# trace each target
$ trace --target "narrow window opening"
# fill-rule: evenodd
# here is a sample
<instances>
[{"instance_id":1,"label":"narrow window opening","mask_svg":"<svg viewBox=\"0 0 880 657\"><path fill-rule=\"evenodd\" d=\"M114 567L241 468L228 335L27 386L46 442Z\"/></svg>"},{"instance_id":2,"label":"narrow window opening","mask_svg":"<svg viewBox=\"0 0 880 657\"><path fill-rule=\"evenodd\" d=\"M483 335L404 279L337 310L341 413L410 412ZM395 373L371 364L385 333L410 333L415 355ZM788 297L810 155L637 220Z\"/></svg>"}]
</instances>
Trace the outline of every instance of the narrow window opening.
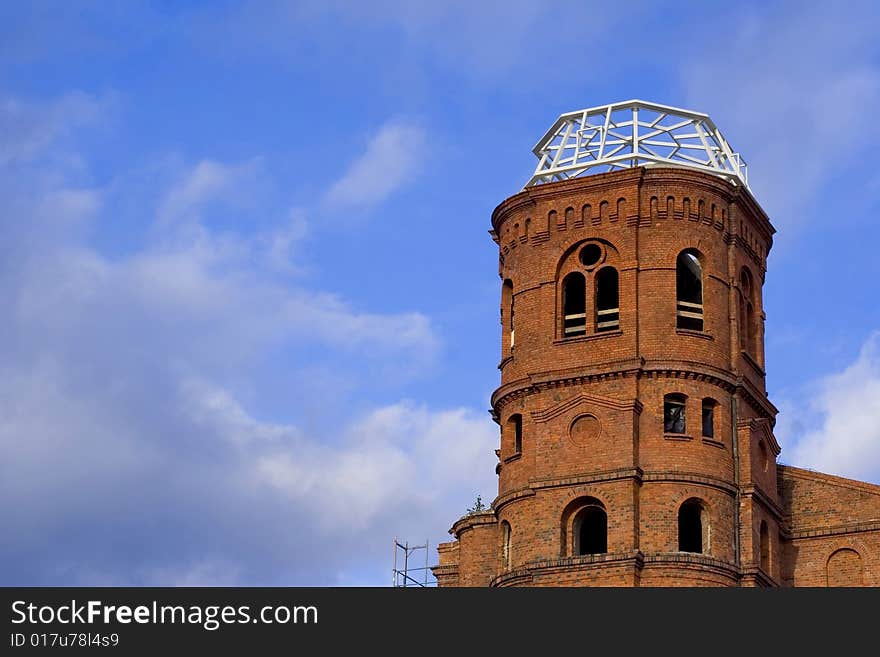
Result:
<instances>
[{"instance_id":1,"label":"narrow window opening","mask_svg":"<svg viewBox=\"0 0 880 657\"><path fill-rule=\"evenodd\" d=\"M758 353L757 342L757 325L755 315L755 292L750 271L744 267L741 272L740 280L741 296L741 307L740 311L741 315L740 323L741 345L743 350L754 356Z\"/></svg>"},{"instance_id":2,"label":"narrow window opening","mask_svg":"<svg viewBox=\"0 0 880 657\"><path fill-rule=\"evenodd\" d=\"M505 521L502 524L502 567L504 571L510 568L510 555L511 529L509 523Z\"/></svg>"},{"instance_id":3,"label":"narrow window opening","mask_svg":"<svg viewBox=\"0 0 880 657\"><path fill-rule=\"evenodd\" d=\"M679 551L683 552L698 553L703 553L703 506L699 500L693 499L687 501L681 505L678 515L679 545Z\"/></svg>"},{"instance_id":4,"label":"narrow window opening","mask_svg":"<svg viewBox=\"0 0 880 657\"><path fill-rule=\"evenodd\" d=\"M596 332L610 331L619 329L619 287L617 270L611 267L605 267L599 271L596 277Z\"/></svg>"},{"instance_id":5,"label":"narrow window opening","mask_svg":"<svg viewBox=\"0 0 880 657\"><path fill-rule=\"evenodd\" d=\"M585 277L576 271L566 276L563 282L563 327L564 337L572 337L584 335L586 331L586 288Z\"/></svg>"},{"instance_id":6,"label":"narrow window opening","mask_svg":"<svg viewBox=\"0 0 880 657\"><path fill-rule=\"evenodd\" d=\"M714 412L717 402L712 399L708 398L703 400L702 405L702 436L708 438L714 438L715 434L714 419Z\"/></svg>"},{"instance_id":7,"label":"narrow window opening","mask_svg":"<svg viewBox=\"0 0 880 657\"><path fill-rule=\"evenodd\" d=\"M686 418L685 414L686 406L686 396L679 394L669 394L664 397L664 433L682 434L686 433Z\"/></svg>"},{"instance_id":8,"label":"narrow window opening","mask_svg":"<svg viewBox=\"0 0 880 657\"><path fill-rule=\"evenodd\" d=\"M676 275L677 303L677 317L676 324L678 328L702 331L704 326L703 311L702 272L701 265L696 251L690 249L682 252L677 258Z\"/></svg>"},{"instance_id":9,"label":"narrow window opening","mask_svg":"<svg viewBox=\"0 0 880 657\"><path fill-rule=\"evenodd\" d=\"M518 414L513 414L508 421L508 426L513 438L513 442L514 454L520 454L522 451L522 415Z\"/></svg>"},{"instance_id":10,"label":"narrow window opening","mask_svg":"<svg viewBox=\"0 0 880 657\"><path fill-rule=\"evenodd\" d=\"M503 282L502 293L502 323L503 329L507 334L508 351L512 352L515 343L514 320L514 305L513 284L511 280L507 279Z\"/></svg>"},{"instance_id":11,"label":"narrow window opening","mask_svg":"<svg viewBox=\"0 0 880 657\"><path fill-rule=\"evenodd\" d=\"M768 527L766 521L762 520L760 526L760 565L761 569L768 573L770 572L770 547Z\"/></svg>"},{"instance_id":12,"label":"narrow window opening","mask_svg":"<svg viewBox=\"0 0 880 657\"><path fill-rule=\"evenodd\" d=\"M746 307L746 321L747 349L753 356L756 352L755 345L755 327L754 308L751 302L747 302Z\"/></svg>"}]
</instances>

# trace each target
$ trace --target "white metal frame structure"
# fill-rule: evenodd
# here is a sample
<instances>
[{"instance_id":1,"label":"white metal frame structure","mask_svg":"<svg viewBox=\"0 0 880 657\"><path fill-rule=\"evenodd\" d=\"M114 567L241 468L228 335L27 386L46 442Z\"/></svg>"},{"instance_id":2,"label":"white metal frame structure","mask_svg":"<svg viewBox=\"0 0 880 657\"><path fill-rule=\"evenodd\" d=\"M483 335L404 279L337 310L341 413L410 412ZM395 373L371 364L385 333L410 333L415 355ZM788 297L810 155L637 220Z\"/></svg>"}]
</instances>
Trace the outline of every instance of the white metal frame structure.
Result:
<instances>
[{"instance_id":1,"label":"white metal frame structure","mask_svg":"<svg viewBox=\"0 0 880 657\"><path fill-rule=\"evenodd\" d=\"M638 100L623 102L562 114L532 150L540 161L526 187L586 175L642 166L659 165L685 167L712 173L748 188L747 165L740 155L733 150L708 115L687 110Z\"/></svg>"}]
</instances>

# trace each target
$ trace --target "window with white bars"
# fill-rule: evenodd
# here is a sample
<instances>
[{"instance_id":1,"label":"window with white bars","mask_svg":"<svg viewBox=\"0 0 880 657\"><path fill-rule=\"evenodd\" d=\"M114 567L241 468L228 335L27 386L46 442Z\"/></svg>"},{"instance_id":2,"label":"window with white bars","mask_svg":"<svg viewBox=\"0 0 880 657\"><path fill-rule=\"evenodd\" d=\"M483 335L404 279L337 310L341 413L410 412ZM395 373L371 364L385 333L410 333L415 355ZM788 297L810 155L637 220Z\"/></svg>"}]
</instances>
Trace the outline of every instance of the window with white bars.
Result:
<instances>
[{"instance_id":1,"label":"window with white bars","mask_svg":"<svg viewBox=\"0 0 880 657\"><path fill-rule=\"evenodd\" d=\"M586 335L586 283L584 275L578 272L572 272L566 276L563 282L563 334L565 338Z\"/></svg>"},{"instance_id":2,"label":"window with white bars","mask_svg":"<svg viewBox=\"0 0 880 657\"><path fill-rule=\"evenodd\" d=\"M692 249L687 249L679 254L676 265L676 294L677 298L676 317L676 324L677 328L702 331L704 327L702 269L698 253Z\"/></svg>"},{"instance_id":3,"label":"window with white bars","mask_svg":"<svg viewBox=\"0 0 880 657\"><path fill-rule=\"evenodd\" d=\"M617 270L612 267L605 267L596 274L596 331L600 332L618 330L620 325L619 318L619 301L618 278Z\"/></svg>"}]
</instances>

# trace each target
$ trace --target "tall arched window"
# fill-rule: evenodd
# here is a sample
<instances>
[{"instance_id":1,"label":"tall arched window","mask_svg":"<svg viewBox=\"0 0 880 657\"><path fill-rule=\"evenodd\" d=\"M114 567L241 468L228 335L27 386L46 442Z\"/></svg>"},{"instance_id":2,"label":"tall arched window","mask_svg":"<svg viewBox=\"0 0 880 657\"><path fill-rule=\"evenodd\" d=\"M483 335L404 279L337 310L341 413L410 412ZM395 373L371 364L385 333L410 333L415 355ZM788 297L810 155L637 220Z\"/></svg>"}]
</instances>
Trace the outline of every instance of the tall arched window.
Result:
<instances>
[{"instance_id":1,"label":"tall arched window","mask_svg":"<svg viewBox=\"0 0 880 657\"><path fill-rule=\"evenodd\" d=\"M511 529L510 524L506 521L501 522L502 536L501 555L502 565L502 569L505 570L509 569L510 565L511 547Z\"/></svg>"},{"instance_id":2,"label":"tall arched window","mask_svg":"<svg viewBox=\"0 0 880 657\"><path fill-rule=\"evenodd\" d=\"M760 524L759 536L760 544L760 566L763 571L769 574L770 570L770 546L768 525L763 519Z\"/></svg>"},{"instance_id":3,"label":"tall arched window","mask_svg":"<svg viewBox=\"0 0 880 657\"><path fill-rule=\"evenodd\" d=\"M506 279L503 284L502 291L502 325L509 338L508 345L508 349L513 350L515 338L514 327L514 308L513 285L512 280Z\"/></svg>"},{"instance_id":4,"label":"tall arched window","mask_svg":"<svg viewBox=\"0 0 880 657\"><path fill-rule=\"evenodd\" d=\"M520 454L522 451L522 415L517 413L510 416L507 423L510 437L512 439L514 454Z\"/></svg>"},{"instance_id":5,"label":"tall arched window","mask_svg":"<svg viewBox=\"0 0 880 657\"><path fill-rule=\"evenodd\" d=\"M678 255L676 267L677 315L676 324L678 328L703 331L703 314L702 269L697 250L687 249Z\"/></svg>"},{"instance_id":6,"label":"tall arched window","mask_svg":"<svg viewBox=\"0 0 880 657\"><path fill-rule=\"evenodd\" d=\"M664 396L664 433L681 434L686 433L686 396L678 393L672 393Z\"/></svg>"},{"instance_id":7,"label":"tall arched window","mask_svg":"<svg viewBox=\"0 0 880 657\"><path fill-rule=\"evenodd\" d=\"M574 553L578 555L600 554L607 552L607 515L605 510L598 501L582 508L576 515L573 523Z\"/></svg>"},{"instance_id":8,"label":"tall arched window","mask_svg":"<svg viewBox=\"0 0 880 657\"><path fill-rule=\"evenodd\" d=\"M596 305L596 332L619 330L619 287L617 270L612 267L605 267L596 274L596 289L595 293Z\"/></svg>"},{"instance_id":9,"label":"tall arched window","mask_svg":"<svg viewBox=\"0 0 880 657\"><path fill-rule=\"evenodd\" d=\"M694 497L683 503L679 509L678 516L678 531L679 535L678 548L680 552L703 553L704 547L703 535L704 531L704 519L705 511L703 503Z\"/></svg>"},{"instance_id":10,"label":"tall arched window","mask_svg":"<svg viewBox=\"0 0 880 657\"><path fill-rule=\"evenodd\" d=\"M586 334L586 286L585 277L580 272L572 272L563 279L563 331L564 337L574 337Z\"/></svg>"},{"instance_id":11,"label":"tall arched window","mask_svg":"<svg viewBox=\"0 0 880 657\"><path fill-rule=\"evenodd\" d=\"M740 277L740 287L741 291L740 310L741 315L740 324L741 348L754 356L757 352L757 327L755 315L756 300L755 295L755 289L752 276L748 268L743 267Z\"/></svg>"}]
</instances>

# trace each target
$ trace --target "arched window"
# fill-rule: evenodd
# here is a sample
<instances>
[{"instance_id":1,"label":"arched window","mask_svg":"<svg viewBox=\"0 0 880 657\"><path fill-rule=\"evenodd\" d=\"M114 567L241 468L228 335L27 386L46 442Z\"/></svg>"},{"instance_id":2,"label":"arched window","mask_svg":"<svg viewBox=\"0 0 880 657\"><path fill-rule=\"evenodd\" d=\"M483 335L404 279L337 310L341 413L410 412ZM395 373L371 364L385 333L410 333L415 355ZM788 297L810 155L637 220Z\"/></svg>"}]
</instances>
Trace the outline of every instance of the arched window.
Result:
<instances>
[{"instance_id":1,"label":"arched window","mask_svg":"<svg viewBox=\"0 0 880 657\"><path fill-rule=\"evenodd\" d=\"M755 294L755 290L752 276L748 268L743 267L740 277L741 299L740 304L740 311L741 315L740 324L741 348L754 356L757 352L757 346L756 342L757 332L757 327L755 317L755 309L756 303Z\"/></svg>"},{"instance_id":2,"label":"arched window","mask_svg":"<svg viewBox=\"0 0 880 657\"><path fill-rule=\"evenodd\" d=\"M514 454L520 454L522 451L522 414L512 414L507 422L509 434L513 441Z\"/></svg>"},{"instance_id":3,"label":"arched window","mask_svg":"<svg viewBox=\"0 0 880 657\"><path fill-rule=\"evenodd\" d=\"M619 290L617 270L612 267L605 267L596 274L596 332L619 330Z\"/></svg>"},{"instance_id":4,"label":"arched window","mask_svg":"<svg viewBox=\"0 0 880 657\"><path fill-rule=\"evenodd\" d=\"M769 455L766 447L764 442L760 441L758 445L758 455L760 467L763 472L767 472L769 468Z\"/></svg>"},{"instance_id":5,"label":"arched window","mask_svg":"<svg viewBox=\"0 0 880 657\"><path fill-rule=\"evenodd\" d=\"M762 520L760 524L759 536L760 546L760 566L763 571L769 574L770 572L770 552L769 531L766 521Z\"/></svg>"},{"instance_id":6,"label":"arched window","mask_svg":"<svg viewBox=\"0 0 880 657\"><path fill-rule=\"evenodd\" d=\"M586 286L585 277L580 272L572 272L563 279L563 321L564 337L572 337L584 335L586 331Z\"/></svg>"},{"instance_id":7,"label":"arched window","mask_svg":"<svg viewBox=\"0 0 880 657\"><path fill-rule=\"evenodd\" d=\"M864 569L861 555L856 550L849 548L842 548L834 552L829 558L826 565L827 587L859 587L864 585Z\"/></svg>"},{"instance_id":8,"label":"arched window","mask_svg":"<svg viewBox=\"0 0 880 657\"><path fill-rule=\"evenodd\" d=\"M573 534L575 543L574 550L575 555L601 554L607 552L607 515L605 509L597 501L582 508L575 517L573 525Z\"/></svg>"},{"instance_id":9,"label":"arched window","mask_svg":"<svg viewBox=\"0 0 880 657\"><path fill-rule=\"evenodd\" d=\"M510 566L511 548L511 529L510 525L506 520L501 523L502 534L501 557L503 570L508 570Z\"/></svg>"},{"instance_id":10,"label":"arched window","mask_svg":"<svg viewBox=\"0 0 880 657\"><path fill-rule=\"evenodd\" d=\"M515 340L514 325L514 308L513 285L512 280L506 279L503 284L502 291L502 325L509 336L508 349L513 350Z\"/></svg>"},{"instance_id":11,"label":"arched window","mask_svg":"<svg viewBox=\"0 0 880 657\"><path fill-rule=\"evenodd\" d=\"M664 396L664 433L682 434L686 433L686 398L684 394L672 393Z\"/></svg>"},{"instance_id":12,"label":"arched window","mask_svg":"<svg viewBox=\"0 0 880 657\"><path fill-rule=\"evenodd\" d=\"M697 251L688 249L678 255L676 267L677 314L676 324L678 328L703 331L703 316L702 269Z\"/></svg>"},{"instance_id":13,"label":"arched window","mask_svg":"<svg viewBox=\"0 0 880 657\"><path fill-rule=\"evenodd\" d=\"M682 552L703 553L704 547L703 535L705 510L702 502L694 497L683 503L679 509L678 516L678 550Z\"/></svg>"},{"instance_id":14,"label":"arched window","mask_svg":"<svg viewBox=\"0 0 880 657\"><path fill-rule=\"evenodd\" d=\"M715 434L715 410L717 403L714 399L706 398L702 402L702 436L708 438L714 438Z\"/></svg>"}]
</instances>

